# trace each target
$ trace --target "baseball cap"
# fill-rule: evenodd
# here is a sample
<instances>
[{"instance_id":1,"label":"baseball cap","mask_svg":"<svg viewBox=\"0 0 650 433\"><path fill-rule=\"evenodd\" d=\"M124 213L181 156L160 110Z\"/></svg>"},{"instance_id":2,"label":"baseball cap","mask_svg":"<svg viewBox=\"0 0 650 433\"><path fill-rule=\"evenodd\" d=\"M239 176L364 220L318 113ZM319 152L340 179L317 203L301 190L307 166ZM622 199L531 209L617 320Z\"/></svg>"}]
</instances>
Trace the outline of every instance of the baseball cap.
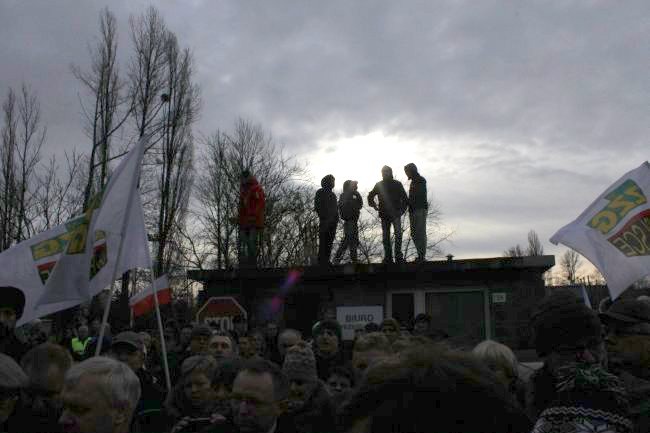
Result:
<instances>
[{"instance_id":1,"label":"baseball cap","mask_svg":"<svg viewBox=\"0 0 650 433\"><path fill-rule=\"evenodd\" d=\"M112 348L119 344L128 345L136 350L143 350L144 346L141 337L138 333L131 331L125 331L120 333L114 337L112 343Z\"/></svg>"}]
</instances>

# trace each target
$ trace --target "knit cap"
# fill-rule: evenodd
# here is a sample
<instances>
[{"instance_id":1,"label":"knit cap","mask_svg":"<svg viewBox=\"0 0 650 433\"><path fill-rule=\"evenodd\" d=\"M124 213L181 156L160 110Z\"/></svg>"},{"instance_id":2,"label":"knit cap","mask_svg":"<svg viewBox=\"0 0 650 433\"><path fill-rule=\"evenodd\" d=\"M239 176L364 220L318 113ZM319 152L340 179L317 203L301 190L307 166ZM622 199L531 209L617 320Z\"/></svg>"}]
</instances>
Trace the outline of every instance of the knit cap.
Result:
<instances>
[{"instance_id":1,"label":"knit cap","mask_svg":"<svg viewBox=\"0 0 650 433\"><path fill-rule=\"evenodd\" d=\"M335 333L339 341L342 341L342 332L340 324L336 321L332 320L324 320L318 322L313 326L312 331L312 335L315 340L319 334L320 335L326 329L330 330Z\"/></svg>"},{"instance_id":2,"label":"knit cap","mask_svg":"<svg viewBox=\"0 0 650 433\"><path fill-rule=\"evenodd\" d=\"M283 371L289 379L300 379L308 381L315 381L318 379L317 372L316 361L312 350L303 340L287 350L283 366Z\"/></svg>"}]
</instances>

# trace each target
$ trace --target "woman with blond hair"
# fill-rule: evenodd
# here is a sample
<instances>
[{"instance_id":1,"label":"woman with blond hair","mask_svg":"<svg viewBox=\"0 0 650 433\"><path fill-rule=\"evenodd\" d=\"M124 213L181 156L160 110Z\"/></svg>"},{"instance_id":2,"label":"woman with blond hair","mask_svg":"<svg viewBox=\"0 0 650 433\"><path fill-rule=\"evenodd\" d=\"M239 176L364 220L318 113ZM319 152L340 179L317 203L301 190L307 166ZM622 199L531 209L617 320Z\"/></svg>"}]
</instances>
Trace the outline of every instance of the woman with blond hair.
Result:
<instances>
[{"instance_id":1,"label":"woman with blond hair","mask_svg":"<svg viewBox=\"0 0 650 433\"><path fill-rule=\"evenodd\" d=\"M519 404L525 408L525 388L524 383L520 380L518 372L518 360L512 350L507 346L492 340L485 340L477 345L471 352L482 360L485 365L489 368L508 389Z\"/></svg>"}]
</instances>

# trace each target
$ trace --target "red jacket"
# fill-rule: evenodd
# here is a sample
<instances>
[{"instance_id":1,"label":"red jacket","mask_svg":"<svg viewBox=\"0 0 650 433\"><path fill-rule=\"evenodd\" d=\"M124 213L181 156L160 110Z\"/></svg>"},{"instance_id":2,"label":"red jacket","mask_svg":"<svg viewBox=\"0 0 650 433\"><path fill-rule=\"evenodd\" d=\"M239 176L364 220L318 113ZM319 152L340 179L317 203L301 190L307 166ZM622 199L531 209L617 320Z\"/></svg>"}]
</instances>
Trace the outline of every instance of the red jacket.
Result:
<instances>
[{"instance_id":1,"label":"red jacket","mask_svg":"<svg viewBox=\"0 0 650 433\"><path fill-rule=\"evenodd\" d=\"M259 228L263 228L264 224L265 198L264 192L257 180L253 176L247 184L243 184L240 189L239 220L240 227L245 228L249 228L254 227Z\"/></svg>"}]
</instances>

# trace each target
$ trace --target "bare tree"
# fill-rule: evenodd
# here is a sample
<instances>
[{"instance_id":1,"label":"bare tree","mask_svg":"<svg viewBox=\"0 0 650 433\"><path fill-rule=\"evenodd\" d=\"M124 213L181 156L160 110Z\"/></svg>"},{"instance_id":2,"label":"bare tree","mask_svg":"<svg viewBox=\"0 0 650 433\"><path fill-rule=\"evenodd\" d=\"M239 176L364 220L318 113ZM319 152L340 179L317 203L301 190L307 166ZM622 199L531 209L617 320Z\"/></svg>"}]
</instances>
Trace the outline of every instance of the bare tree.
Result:
<instances>
[{"instance_id":1,"label":"bare tree","mask_svg":"<svg viewBox=\"0 0 650 433\"><path fill-rule=\"evenodd\" d=\"M0 251L7 249L12 245L16 235L16 190L17 192L16 179L17 175L15 150L17 146L18 122L16 111L16 96L14 91L10 87L6 99L2 105L4 124L2 130L2 146L0 150L1 165L0 170L0 185L1 189L0 196Z\"/></svg>"},{"instance_id":2,"label":"bare tree","mask_svg":"<svg viewBox=\"0 0 650 433\"><path fill-rule=\"evenodd\" d=\"M266 198L265 227L260 238L259 265L270 267L309 264L313 244L315 215L313 211L313 190L302 181L305 173L303 168L294 162L292 158L284 156L282 148L274 143L272 137L259 126L241 119L236 122L233 133L218 131L206 140L205 164L197 181L197 199L194 213L200 222L202 233L209 238L214 267L229 268L236 264L238 249L238 227L236 222L238 211L240 176L243 169L249 169L257 178L264 189Z\"/></svg>"},{"instance_id":3,"label":"bare tree","mask_svg":"<svg viewBox=\"0 0 650 433\"><path fill-rule=\"evenodd\" d=\"M180 51L176 38L169 34L169 40L166 46L165 83L164 91L168 98L168 103L163 111L162 137L159 154L161 163L158 184L158 204L156 267L155 271L157 275L167 272L173 264L178 262L180 252L174 246L179 244L178 235L184 224L193 177L193 146L192 125L198 115L199 105L199 90L192 81L192 57L188 49ZM176 242L170 242L173 238Z\"/></svg>"},{"instance_id":4,"label":"bare tree","mask_svg":"<svg viewBox=\"0 0 650 433\"><path fill-rule=\"evenodd\" d=\"M575 283L577 276L577 271L581 264L580 255L575 251L569 248L562 256L560 262L561 267L568 282L572 284Z\"/></svg>"},{"instance_id":5,"label":"bare tree","mask_svg":"<svg viewBox=\"0 0 650 433\"><path fill-rule=\"evenodd\" d=\"M134 48L134 54L129 66L129 79L130 93L133 100L133 115L137 136L141 137L147 134L151 134L157 129L158 115L163 106L168 100L170 96L163 93L165 86L165 71L167 59L167 47L169 40L169 33L161 16L155 7L151 6L147 11L138 17L131 17L129 21L131 32L131 37Z\"/></svg>"},{"instance_id":6,"label":"bare tree","mask_svg":"<svg viewBox=\"0 0 650 433\"><path fill-rule=\"evenodd\" d=\"M77 66L72 66L73 75L87 88L93 109L87 109L82 102L82 107L86 123L84 127L86 133L92 140L91 152L88 162L87 184L84 191L83 204L85 210L91 197L102 189L107 182L111 149L111 138L122 126L132 111L132 101L123 91L126 85L120 78L116 57L117 51L117 30L116 17L105 7L100 14L99 22L100 32L97 44L91 51L91 64L90 71L84 72Z\"/></svg>"},{"instance_id":7,"label":"bare tree","mask_svg":"<svg viewBox=\"0 0 650 433\"><path fill-rule=\"evenodd\" d=\"M544 250L540 240L537 234L533 229L528 232L528 246L526 250L526 256L540 256L544 255Z\"/></svg>"}]
</instances>

